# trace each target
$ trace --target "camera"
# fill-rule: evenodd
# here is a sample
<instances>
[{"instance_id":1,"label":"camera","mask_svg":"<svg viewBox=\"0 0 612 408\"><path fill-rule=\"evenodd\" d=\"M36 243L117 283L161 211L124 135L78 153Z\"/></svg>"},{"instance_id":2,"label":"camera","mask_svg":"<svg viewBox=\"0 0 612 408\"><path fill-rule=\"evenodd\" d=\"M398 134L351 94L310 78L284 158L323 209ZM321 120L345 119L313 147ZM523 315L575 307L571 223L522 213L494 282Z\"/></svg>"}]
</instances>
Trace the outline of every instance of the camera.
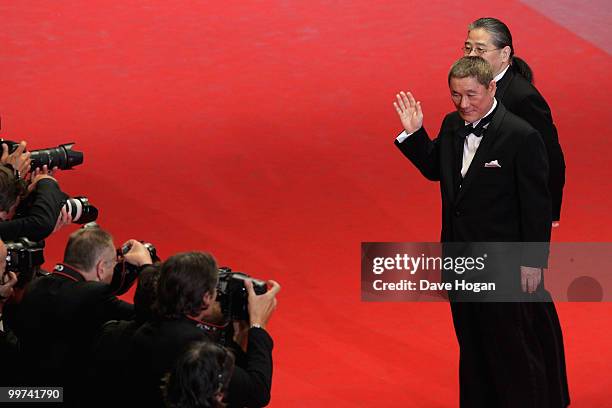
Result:
<instances>
[{"instance_id":1,"label":"camera","mask_svg":"<svg viewBox=\"0 0 612 408\"><path fill-rule=\"evenodd\" d=\"M157 255L157 254L155 246L151 243L143 241L140 241L150 254L153 263L161 262L160 261L160 259ZM131 244L125 244L119 249L117 249L117 253L118 257L122 257L123 256L129 252L131 248Z\"/></svg>"},{"instance_id":2,"label":"camera","mask_svg":"<svg viewBox=\"0 0 612 408\"><path fill-rule=\"evenodd\" d=\"M248 294L244 285L244 281L248 280L252 281L254 290L258 296L267 292L267 285L265 281L253 278L246 274L239 272L234 272L228 267L221 267L219 270L219 279L217 287L217 300L221 306L222 313L225 319L230 321L249 320L248 305Z\"/></svg>"},{"instance_id":3,"label":"camera","mask_svg":"<svg viewBox=\"0 0 612 408\"><path fill-rule=\"evenodd\" d=\"M4 242L7 250L7 257L6 270L18 273L26 273L41 266L44 262L44 257L43 252L45 245L44 241L36 242L31 241L26 238L21 238L12 242Z\"/></svg>"},{"instance_id":4,"label":"camera","mask_svg":"<svg viewBox=\"0 0 612 408\"><path fill-rule=\"evenodd\" d=\"M64 207L68 213L72 218L73 223L81 224L85 224L96 220L98 216L98 210L95 206L91 205L86 197L80 196L79 197L69 198L66 201Z\"/></svg>"},{"instance_id":5,"label":"camera","mask_svg":"<svg viewBox=\"0 0 612 408\"><path fill-rule=\"evenodd\" d=\"M42 168L45 164L50 169L57 167L62 170L67 170L83 163L83 153L73 149L74 142L61 144L56 147L33 150L29 150L31 162L31 169ZM4 143L8 145L9 154L14 152L20 144L13 141L0 139L0 143Z\"/></svg>"},{"instance_id":6,"label":"camera","mask_svg":"<svg viewBox=\"0 0 612 408\"><path fill-rule=\"evenodd\" d=\"M127 292L137 279L142 269L134 265L128 263L123 260L115 266L111 282L111 286L115 295L121 295ZM161 261L157 254L155 246L149 242L140 241L148 251L154 264ZM126 253L131 249L131 245L127 244L117 250L117 256L120 261ZM93 228L93 225L86 225L82 228Z\"/></svg>"}]
</instances>

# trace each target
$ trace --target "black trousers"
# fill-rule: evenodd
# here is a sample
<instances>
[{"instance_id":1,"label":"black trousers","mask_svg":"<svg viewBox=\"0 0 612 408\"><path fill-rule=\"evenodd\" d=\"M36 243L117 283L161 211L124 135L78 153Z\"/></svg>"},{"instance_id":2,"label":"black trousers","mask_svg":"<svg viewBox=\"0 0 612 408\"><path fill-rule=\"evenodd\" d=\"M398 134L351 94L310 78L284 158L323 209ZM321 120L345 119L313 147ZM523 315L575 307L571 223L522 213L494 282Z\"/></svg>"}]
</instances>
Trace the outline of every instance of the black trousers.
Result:
<instances>
[{"instance_id":1,"label":"black trousers","mask_svg":"<svg viewBox=\"0 0 612 408\"><path fill-rule=\"evenodd\" d=\"M510 302L506 303L494 302L450 302L453 320L460 348L460 408L565 408L569 403L569 399L561 328L553 302Z\"/></svg>"}]
</instances>

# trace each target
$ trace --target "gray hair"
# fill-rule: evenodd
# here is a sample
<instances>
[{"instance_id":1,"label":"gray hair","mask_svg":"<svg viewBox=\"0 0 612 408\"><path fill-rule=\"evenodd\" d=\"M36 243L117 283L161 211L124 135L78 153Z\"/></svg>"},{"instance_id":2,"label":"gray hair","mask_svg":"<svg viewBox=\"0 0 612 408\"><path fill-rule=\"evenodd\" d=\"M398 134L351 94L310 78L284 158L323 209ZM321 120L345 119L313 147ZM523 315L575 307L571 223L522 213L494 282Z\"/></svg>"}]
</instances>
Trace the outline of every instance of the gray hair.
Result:
<instances>
[{"instance_id":1,"label":"gray hair","mask_svg":"<svg viewBox=\"0 0 612 408\"><path fill-rule=\"evenodd\" d=\"M487 88L494 77L492 68L490 64L480 56L465 56L456 61L451 67L448 76L448 82L450 86L451 78L465 78L469 77L477 79L478 82Z\"/></svg>"},{"instance_id":2,"label":"gray hair","mask_svg":"<svg viewBox=\"0 0 612 408\"><path fill-rule=\"evenodd\" d=\"M64 254L64 263L89 272L96 264L105 251L114 250L113 238L111 234L100 228L87 228L85 229L79 229L70 235Z\"/></svg>"},{"instance_id":3,"label":"gray hair","mask_svg":"<svg viewBox=\"0 0 612 408\"><path fill-rule=\"evenodd\" d=\"M510 60L515 71L525 77L529 82L533 82L533 72L528 64L522 59L514 56L514 47L511 33L507 25L495 18L489 17L484 17L473 21L468 27L468 31L471 31L475 29L483 29L491 35L493 45L497 48L501 49L507 46L510 47Z\"/></svg>"}]
</instances>

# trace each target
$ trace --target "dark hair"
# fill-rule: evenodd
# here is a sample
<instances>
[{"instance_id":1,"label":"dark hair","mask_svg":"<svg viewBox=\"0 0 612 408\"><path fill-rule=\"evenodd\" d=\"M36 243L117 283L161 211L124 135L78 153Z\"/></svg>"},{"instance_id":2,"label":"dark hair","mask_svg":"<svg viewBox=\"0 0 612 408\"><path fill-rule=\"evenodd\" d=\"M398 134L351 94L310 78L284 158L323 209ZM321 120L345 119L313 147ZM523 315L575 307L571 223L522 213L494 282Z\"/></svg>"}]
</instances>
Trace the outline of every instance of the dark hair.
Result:
<instances>
[{"instance_id":1,"label":"dark hair","mask_svg":"<svg viewBox=\"0 0 612 408\"><path fill-rule=\"evenodd\" d=\"M162 265L158 285L156 309L159 317L174 318L187 315L195 316L201 312L203 297L206 293L214 293L218 278L218 271L216 261L210 254L201 252L187 252L174 255L167 259Z\"/></svg>"},{"instance_id":2,"label":"dark hair","mask_svg":"<svg viewBox=\"0 0 612 408\"><path fill-rule=\"evenodd\" d=\"M465 56L456 61L451 67L448 76L448 82L450 86L451 78L464 78L471 77L477 79L478 82L486 87L488 87L494 77L491 65L486 60L479 56Z\"/></svg>"},{"instance_id":3,"label":"dark hair","mask_svg":"<svg viewBox=\"0 0 612 408\"><path fill-rule=\"evenodd\" d=\"M153 315L153 304L156 302L157 286L160 274L160 264L146 265L138 276L138 281L134 296L134 300L135 320L142 322L148 321Z\"/></svg>"},{"instance_id":4,"label":"dark hair","mask_svg":"<svg viewBox=\"0 0 612 408\"><path fill-rule=\"evenodd\" d=\"M100 228L87 228L85 229L79 229L70 235L64 254L64 263L71 266L87 271L91 270L96 264L103 252L110 250L114 251L113 239L110 233Z\"/></svg>"},{"instance_id":5,"label":"dark hair","mask_svg":"<svg viewBox=\"0 0 612 408\"><path fill-rule=\"evenodd\" d=\"M0 165L0 211L9 211L11 207L16 203L17 198L25 193L25 189L20 180L16 177L13 169L5 165Z\"/></svg>"},{"instance_id":6,"label":"dark hair","mask_svg":"<svg viewBox=\"0 0 612 408\"><path fill-rule=\"evenodd\" d=\"M468 26L468 31L471 31L475 29L483 29L491 35L493 44L498 48L502 48L509 46L511 50L510 53L511 64L514 71L520 74L531 83L534 81L533 72L527 63L522 59L514 56L514 49L512 41L512 36L510 31L506 24L495 18L489 17L477 19Z\"/></svg>"},{"instance_id":7,"label":"dark hair","mask_svg":"<svg viewBox=\"0 0 612 408\"><path fill-rule=\"evenodd\" d=\"M162 388L162 392L167 407L174 408L215 408L224 406L219 401L217 397L222 395L227 389L234 366L234 356L226 349L209 341L198 341L190 344L185 352L179 357L171 371L165 376Z\"/></svg>"}]
</instances>

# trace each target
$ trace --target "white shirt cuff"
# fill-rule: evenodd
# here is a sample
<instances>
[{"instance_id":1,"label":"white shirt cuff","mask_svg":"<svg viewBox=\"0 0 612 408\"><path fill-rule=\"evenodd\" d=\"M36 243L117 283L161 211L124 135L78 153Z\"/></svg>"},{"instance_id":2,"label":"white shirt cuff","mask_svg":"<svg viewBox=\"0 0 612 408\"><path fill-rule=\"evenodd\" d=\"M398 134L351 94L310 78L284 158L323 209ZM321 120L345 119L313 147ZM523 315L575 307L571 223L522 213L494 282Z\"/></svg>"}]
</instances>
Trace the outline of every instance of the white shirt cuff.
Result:
<instances>
[{"instance_id":1,"label":"white shirt cuff","mask_svg":"<svg viewBox=\"0 0 612 408\"><path fill-rule=\"evenodd\" d=\"M398 143L402 143L405 140L410 136L416 132L408 133L404 130L398 135L396 139Z\"/></svg>"}]
</instances>

